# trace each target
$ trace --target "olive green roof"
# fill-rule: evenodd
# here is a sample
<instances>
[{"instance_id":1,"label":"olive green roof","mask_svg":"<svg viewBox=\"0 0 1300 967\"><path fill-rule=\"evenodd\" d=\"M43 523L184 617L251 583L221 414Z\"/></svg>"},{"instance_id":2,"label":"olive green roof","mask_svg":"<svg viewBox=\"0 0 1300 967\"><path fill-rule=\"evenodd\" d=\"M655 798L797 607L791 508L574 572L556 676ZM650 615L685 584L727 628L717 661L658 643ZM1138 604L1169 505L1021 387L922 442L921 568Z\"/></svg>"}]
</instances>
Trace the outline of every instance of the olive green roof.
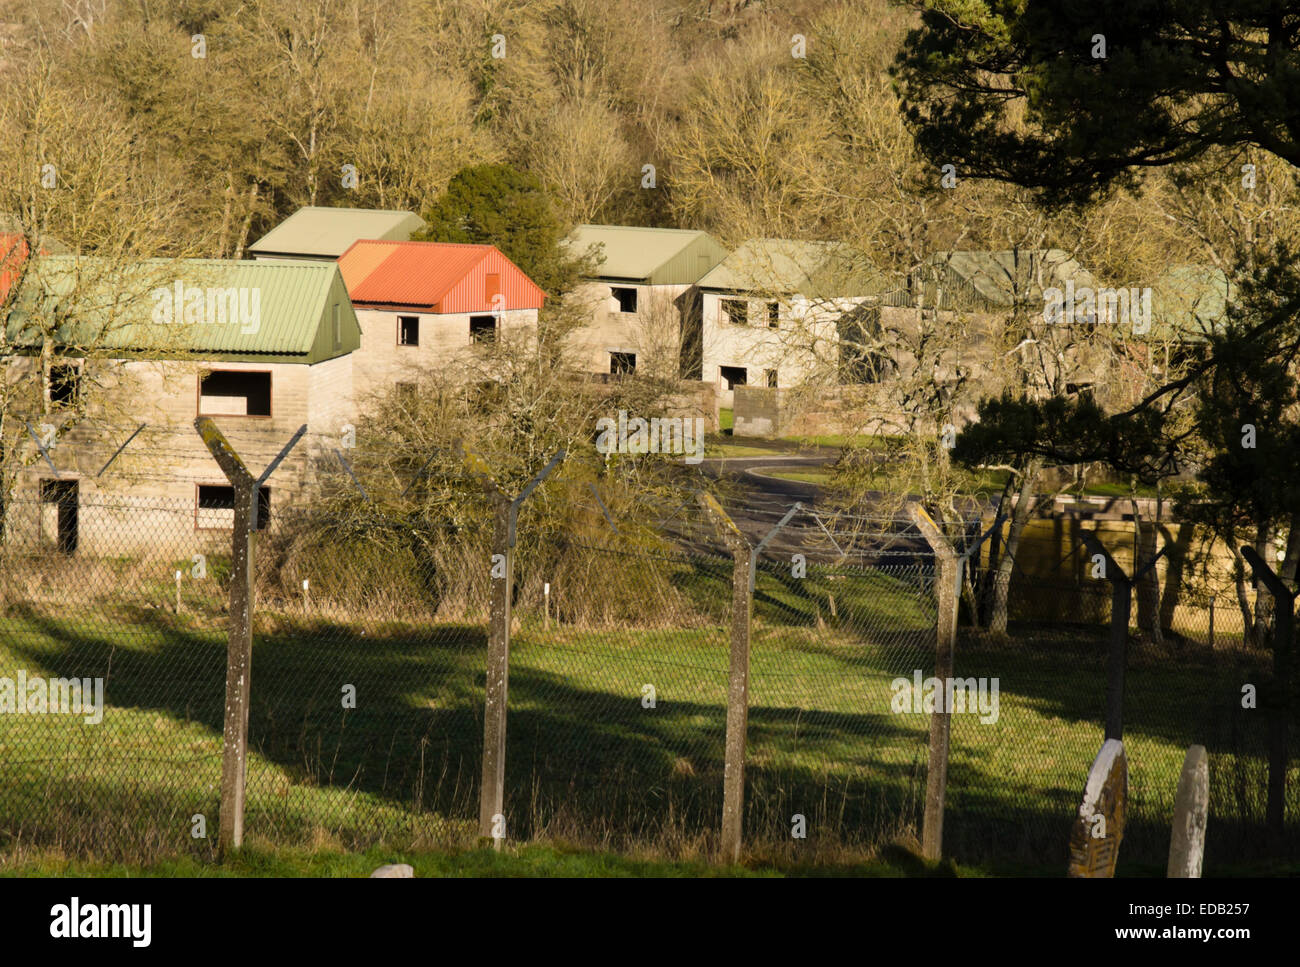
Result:
<instances>
[{"instance_id":1,"label":"olive green roof","mask_svg":"<svg viewBox=\"0 0 1300 967\"><path fill-rule=\"evenodd\" d=\"M727 249L703 231L626 226L580 225L572 232L567 241L572 251L580 255L592 251L601 260L595 277L604 280L664 285L695 283L728 255Z\"/></svg>"},{"instance_id":2,"label":"olive green roof","mask_svg":"<svg viewBox=\"0 0 1300 967\"><path fill-rule=\"evenodd\" d=\"M1174 266L1152 285L1152 323L1148 339L1174 339L1187 342L1202 342L1226 320L1228 306L1237 291L1224 272L1216 268L1190 265Z\"/></svg>"},{"instance_id":3,"label":"olive green roof","mask_svg":"<svg viewBox=\"0 0 1300 967\"><path fill-rule=\"evenodd\" d=\"M43 331L52 330L55 344L63 351L238 361L315 363L346 354L360 347L360 329L338 266L332 262L288 261L152 260L125 264L101 258L45 256L35 260L5 326L10 345L30 351L40 346ZM341 345L333 344L333 313L338 307ZM181 286L180 312L175 311L177 284Z\"/></svg>"},{"instance_id":4,"label":"olive green roof","mask_svg":"<svg viewBox=\"0 0 1300 967\"><path fill-rule=\"evenodd\" d=\"M992 311L1023 305L1043 307L1045 289L1062 286L1071 279L1077 287L1097 287L1093 277L1068 252L1058 249L1022 249L1018 250L958 250L937 252L927 257L913 279L911 291L893 293L887 301L896 305L913 305L922 300L925 307L945 310Z\"/></svg>"},{"instance_id":5,"label":"olive green roof","mask_svg":"<svg viewBox=\"0 0 1300 967\"><path fill-rule=\"evenodd\" d=\"M248 248L254 256L302 257L328 259L337 259L357 240L409 241L413 233L426 227L423 219L409 211L319 207L303 207L293 214Z\"/></svg>"},{"instance_id":6,"label":"olive green roof","mask_svg":"<svg viewBox=\"0 0 1300 967\"><path fill-rule=\"evenodd\" d=\"M887 277L862 254L844 243L777 239L753 239L747 241L698 282L702 289L733 292L747 292L777 295L797 294L810 298L855 298L880 295L899 284Z\"/></svg>"}]
</instances>

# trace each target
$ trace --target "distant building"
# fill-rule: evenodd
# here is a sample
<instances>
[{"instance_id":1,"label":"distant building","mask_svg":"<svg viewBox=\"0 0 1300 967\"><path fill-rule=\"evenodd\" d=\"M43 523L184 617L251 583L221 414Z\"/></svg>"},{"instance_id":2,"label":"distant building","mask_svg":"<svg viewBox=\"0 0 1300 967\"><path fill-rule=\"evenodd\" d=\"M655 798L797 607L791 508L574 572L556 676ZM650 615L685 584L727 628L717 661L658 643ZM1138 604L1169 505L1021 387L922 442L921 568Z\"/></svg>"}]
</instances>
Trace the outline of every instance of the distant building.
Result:
<instances>
[{"instance_id":1,"label":"distant building","mask_svg":"<svg viewBox=\"0 0 1300 967\"><path fill-rule=\"evenodd\" d=\"M702 296L702 340L703 380L716 383L721 406L730 406L736 385L785 388L816 378L829 384L858 380L864 340L853 337L858 328L877 326L880 298L892 285L862 254L841 243L775 239L754 239L746 242L697 282Z\"/></svg>"},{"instance_id":2,"label":"distant building","mask_svg":"<svg viewBox=\"0 0 1300 967\"><path fill-rule=\"evenodd\" d=\"M467 359L478 348L502 339L536 339L538 314L546 295L524 272L492 245L415 242L356 241L339 260L339 265L363 334L354 369L358 396L381 392L401 382L417 382L419 374Z\"/></svg>"},{"instance_id":3,"label":"distant building","mask_svg":"<svg viewBox=\"0 0 1300 967\"><path fill-rule=\"evenodd\" d=\"M35 260L19 303L8 319L9 366L38 366L42 336L52 318L66 319L55 331L55 355L48 411L39 420L57 429L50 465L34 456L14 492L17 503L42 508L35 516L10 507L6 527L40 527L45 538L67 551L122 546L124 535L227 534L233 521L233 491L192 425L199 415L213 416L237 452L262 465L305 423L313 434L336 435L353 416L352 363L362 337L337 264L329 263L190 260L155 260L122 267L100 259L48 255ZM278 469L261 499L270 515L291 503L305 481L308 447L302 446ZM126 438L127 426L147 424L101 477L106 454L105 427ZM152 499L151 510L121 518L121 503L98 500L103 493Z\"/></svg>"},{"instance_id":4,"label":"distant building","mask_svg":"<svg viewBox=\"0 0 1300 967\"><path fill-rule=\"evenodd\" d=\"M412 235L426 227L424 220L410 211L400 211L304 206L249 247L248 253L256 260L282 259L337 260L358 240L408 241Z\"/></svg>"},{"instance_id":5,"label":"distant building","mask_svg":"<svg viewBox=\"0 0 1300 967\"><path fill-rule=\"evenodd\" d=\"M699 293L695 283L728 256L725 247L703 231L582 224L572 234L567 242L574 253L593 253L600 261L597 269L574 294L573 299L589 308L591 321L570 334L567 348L576 364L588 372L618 375L639 372L670 378L699 379L702 365L702 338Z\"/></svg>"}]
</instances>

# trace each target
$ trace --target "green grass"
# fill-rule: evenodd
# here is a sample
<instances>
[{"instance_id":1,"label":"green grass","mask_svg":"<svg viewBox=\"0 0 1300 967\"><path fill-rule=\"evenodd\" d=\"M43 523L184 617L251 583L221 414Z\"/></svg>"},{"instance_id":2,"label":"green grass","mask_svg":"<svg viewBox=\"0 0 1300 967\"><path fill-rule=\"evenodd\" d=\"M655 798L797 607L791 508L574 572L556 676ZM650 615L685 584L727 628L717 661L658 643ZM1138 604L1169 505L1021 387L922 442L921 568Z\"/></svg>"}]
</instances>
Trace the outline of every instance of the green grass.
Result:
<instances>
[{"instance_id":1,"label":"green grass","mask_svg":"<svg viewBox=\"0 0 1300 967\"><path fill-rule=\"evenodd\" d=\"M1139 485L1135 490L1130 484L1115 482L1098 482L1086 485L1082 490L1083 495L1124 498L1134 496L1155 499L1158 495L1156 486Z\"/></svg>"},{"instance_id":2,"label":"green grass","mask_svg":"<svg viewBox=\"0 0 1300 967\"><path fill-rule=\"evenodd\" d=\"M928 863L904 848L889 848L871 860L840 864L752 863L745 865L719 865L702 859L670 861L637 858L559 845L510 845L499 851L485 847L416 852L375 848L359 852L346 852L330 849L275 848L253 845L234 852L221 862L208 862L187 856L171 857L146 864L105 863L71 860L56 854L37 855L6 863L0 860L0 877L235 877L322 878L367 877L377 868L388 863L407 863L416 877L609 878L642 877L803 877L810 876L927 877L980 876L983 871L950 863Z\"/></svg>"},{"instance_id":3,"label":"green grass","mask_svg":"<svg viewBox=\"0 0 1300 967\"><path fill-rule=\"evenodd\" d=\"M754 446L741 444L723 443L708 446L704 454L708 457L780 457L781 453L769 447Z\"/></svg>"},{"instance_id":4,"label":"green grass","mask_svg":"<svg viewBox=\"0 0 1300 967\"><path fill-rule=\"evenodd\" d=\"M485 640L481 624L303 622L265 613L254 650L247 828L273 870L296 869L320 855L422 856L430 871L533 876L565 867L545 851L501 859L475 851ZM670 577L696 606L696 623L647 601L641 627L602 630L551 624L521 607L522 626L512 640L506 807L512 840L579 843L587 852L563 862L613 875L685 875L717 845L726 714L729 567L678 568ZM122 862L140 870L165 857L208 870L216 828L224 674L224 621L149 610L49 608L30 603L12 606L0 619L0 674L107 675L110 710L98 727L61 716L0 716L0 853ZM753 613L745 836L754 864L786 869L868 866L878 845L917 828L924 787L927 716L890 713L891 681L933 666L933 607L905 573L811 570L797 579L788 563L770 562L759 571ZM1105 630L1026 627L1004 643L962 636L957 673L1001 679L999 722L985 727L972 716L954 716L946 838L952 856L985 872L1059 871L1064 833L1100 740L1099 711L1105 684ZM1168 843L1168 813L1186 745L1206 742L1213 761L1211 867L1250 859L1264 772L1255 720L1236 720L1238 682L1262 669L1136 651L1129 676L1130 825L1120 866L1130 872L1157 868ZM807 819L808 840L790 838L791 815ZM356 686L357 708L340 707L343 684ZM208 837L191 837L194 815L206 817ZM349 859L335 859L348 876L361 868ZM654 687L654 707L643 704L646 684Z\"/></svg>"},{"instance_id":5,"label":"green grass","mask_svg":"<svg viewBox=\"0 0 1300 967\"><path fill-rule=\"evenodd\" d=\"M801 435L791 436L784 439L801 445L841 449L851 447L885 452L898 445L904 438L899 436L883 435L821 434L817 435Z\"/></svg>"},{"instance_id":6,"label":"green grass","mask_svg":"<svg viewBox=\"0 0 1300 967\"><path fill-rule=\"evenodd\" d=\"M962 474L962 493L1000 493L1005 484L1008 474L1006 470L969 471ZM796 470L778 469L766 472L767 476L807 483L825 487L830 485L834 473L828 468L813 470ZM888 492L906 486L908 482L907 477L888 473L885 467L881 472L873 475L870 489Z\"/></svg>"},{"instance_id":7,"label":"green grass","mask_svg":"<svg viewBox=\"0 0 1300 967\"><path fill-rule=\"evenodd\" d=\"M734 427L734 410L731 408L719 408L719 432L725 434L732 434Z\"/></svg>"}]
</instances>

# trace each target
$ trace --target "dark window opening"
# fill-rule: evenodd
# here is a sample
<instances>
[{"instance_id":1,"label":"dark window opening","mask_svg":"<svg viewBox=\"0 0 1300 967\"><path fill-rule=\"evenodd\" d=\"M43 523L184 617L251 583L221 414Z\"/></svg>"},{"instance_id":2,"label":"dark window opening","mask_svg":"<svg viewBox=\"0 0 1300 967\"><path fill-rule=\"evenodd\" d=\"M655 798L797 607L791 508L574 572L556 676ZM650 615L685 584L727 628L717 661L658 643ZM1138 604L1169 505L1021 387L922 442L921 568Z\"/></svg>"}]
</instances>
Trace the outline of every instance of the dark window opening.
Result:
<instances>
[{"instance_id":1,"label":"dark window opening","mask_svg":"<svg viewBox=\"0 0 1300 967\"><path fill-rule=\"evenodd\" d=\"M46 479L41 481L41 502L49 506L43 514L43 532L48 535L61 553L71 554L77 550L78 542L79 482L74 480L52 480Z\"/></svg>"},{"instance_id":2,"label":"dark window opening","mask_svg":"<svg viewBox=\"0 0 1300 967\"><path fill-rule=\"evenodd\" d=\"M398 344L404 346L419 346L419 318L415 316L398 316Z\"/></svg>"},{"instance_id":3,"label":"dark window opening","mask_svg":"<svg viewBox=\"0 0 1300 967\"><path fill-rule=\"evenodd\" d=\"M842 315L838 322L840 345L840 382L844 384L868 384L879 383L893 371L892 363L886 355L873 348L881 343L883 334L879 306L859 306Z\"/></svg>"},{"instance_id":4,"label":"dark window opening","mask_svg":"<svg viewBox=\"0 0 1300 967\"><path fill-rule=\"evenodd\" d=\"M212 371L201 377L199 415L210 415L271 416L271 372L221 371Z\"/></svg>"},{"instance_id":5,"label":"dark window opening","mask_svg":"<svg viewBox=\"0 0 1300 967\"><path fill-rule=\"evenodd\" d=\"M733 299L724 299L722 303L722 307L729 323L735 325L748 325L748 301Z\"/></svg>"},{"instance_id":6,"label":"dark window opening","mask_svg":"<svg viewBox=\"0 0 1300 967\"><path fill-rule=\"evenodd\" d=\"M728 366L720 366L719 371L720 377L727 382L727 390L732 390L739 385L747 385L747 369L744 367Z\"/></svg>"},{"instance_id":7,"label":"dark window opening","mask_svg":"<svg viewBox=\"0 0 1300 967\"><path fill-rule=\"evenodd\" d=\"M768 388L777 388L778 372L777 370L765 370L765 380Z\"/></svg>"},{"instance_id":8,"label":"dark window opening","mask_svg":"<svg viewBox=\"0 0 1300 967\"><path fill-rule=\"evenodd\" d=\"M610 352L610 373L616 375L628 375L634 373L636 368L636 355L633 353L621 352Z\"/></svg>"},{"instance_id":9,"label":"dark window opening","mask_svg":"<svg viewBox=\"0 0 1300 967\"><path fill-rule=\"evenodd\" d=\"M72 406L77 403L80 395L81 370L78 364L59 364L51 366L49 388L50 400L53 405L60 406Z\"/></svg>"},{"instance_id":10,"label":"dark window opening","mask_svg":"<svg viewBox=\"0 0 1300 967\"><path fill-rule=\"evenodd\" d=\"M617 300L619 307L619 312L624 313L635 313L637 310L637 290L634 288L623 288L615 287L610 289L612 296Z\"/></svg>"},{"instance_id":11,"label":"dark window opening","mask_svg":"<svg viewBox=\"0 0 1300 967\"><path fill-rule=\"evenodd\" d=\"M767 316L769 328L779 328L780 318L780 302L769 302L767 308Z\"/></svg>"},{"instance_id":12,"label":"dark window opening","mask_svg":"<svg viewBox=\"0 0 1300 967\"><path fill-rule=\"evenodd\" d=\"M469 324L471 341L475 343L485 343L494 341L497 335L496 331L497 321L495 317L490 315L470 316Z\"/></svg>"},{"instance_id":13,"label":"dark window opening","mask_svg":"<svg viewBox=\"0 0 1300 967\"><path fill-rule=\"evenodd\" d=\"M228 529L234 526L234 488L229 485L199 485L197 494L196 527L200 529ZM263 529L270 519L271 507L271 487L260 487L258 497L258 530Z\"/></svg>"}]
</instances>

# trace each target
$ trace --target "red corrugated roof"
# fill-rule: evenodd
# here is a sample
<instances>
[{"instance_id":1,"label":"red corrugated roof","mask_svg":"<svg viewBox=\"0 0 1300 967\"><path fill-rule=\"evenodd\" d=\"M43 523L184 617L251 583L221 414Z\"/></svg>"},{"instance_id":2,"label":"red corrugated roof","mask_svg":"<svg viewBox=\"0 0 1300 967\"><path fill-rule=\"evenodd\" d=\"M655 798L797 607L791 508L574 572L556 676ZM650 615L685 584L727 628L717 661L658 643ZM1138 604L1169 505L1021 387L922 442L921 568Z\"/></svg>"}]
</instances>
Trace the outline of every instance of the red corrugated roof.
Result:
<instances>
[{"instance_id":1,"label":"red corrugated roof","mask_svg":"<svg viewBox=\"0 0 1300 967\"><path fill-rule=\"evenodd\" d=\"M6 232L0 234L0 303L7 299L10 289L28 255L29 249L24 237L21 233Z\"/></svg>"},{"instance_id":2,"label":"red corrugated roof","mask_svg":"<svg viewBox=\"0 0 1300 967\"><path fill-rule=\"evenodd\" d=\"M354 243L339 259L339 266L353 304L412 307L435 313L472 312L540 308L546 296L539 287L492 245L361 240ZM505 301L503 305L493 305L490 289L495 285ZM488 280L492 275L499 276L499 285Z\"/></svg>"}]
</instances>

